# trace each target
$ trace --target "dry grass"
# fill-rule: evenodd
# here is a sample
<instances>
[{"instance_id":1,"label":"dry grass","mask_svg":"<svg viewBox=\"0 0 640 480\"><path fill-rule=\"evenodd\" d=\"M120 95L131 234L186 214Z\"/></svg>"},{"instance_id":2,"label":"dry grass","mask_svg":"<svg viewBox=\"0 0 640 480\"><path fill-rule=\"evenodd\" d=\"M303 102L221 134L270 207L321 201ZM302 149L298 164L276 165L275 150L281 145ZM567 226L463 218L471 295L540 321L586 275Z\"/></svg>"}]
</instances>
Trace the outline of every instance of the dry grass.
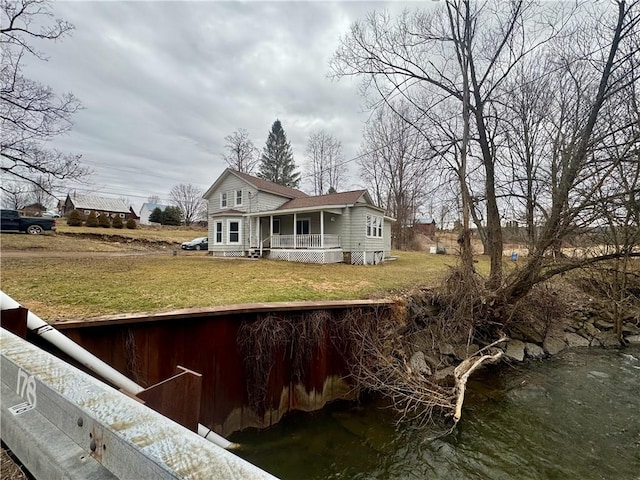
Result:
<instances>
[{"instance_id":1,"label":"dry grass","mask_svg":"<svg viewBox=\"0 0 640 480\"><path fill-rule=\"evenodd\" d=\"M7 234L0 235L2 254L1 289L43 318L49 320L88 318L110 314L166 311L179 308L192 308L258 302L334 300L379 297L420 285L434 285L457 261L457 257L414 252L396 252L397 259L378 266L326 265L293 263L279 261L214 258L198 252L173 256L165 243L182 241L204 234L201 230L155 228L132 230L73 228L65 225L60 228L62 234L38 236ZM487 261L480 257L478 267L481 271L487 269ZM147 254L139 256L122 256L123 253L136 253L142 250ZM86 238L86 234L104 233L105 237ZM131 234L130 240L112 236Z\"/></svg>"},{"instance_id":2,"label":"dry grass","mask_svg":"<svg viewBox=\"0 0 640 480\"><path fill-rule=\"evenodd\" d=\"M26 480L27 478L24 472L20 466L12 459L8 452L8 451L2 448L0 454L0 466L1 480Z\"/></svg>"},{"instance_id":3,"label":"dry grass","mask_svg":"<svg viewBox=\"0 0 640 480\"><path fill-rule=\"evenodd\" d=\"M132 230L126 228L120 229L106 228L77 227L71 227L67 225L65 220L57 221L57 232L63 235L72 234L85 234L116 235L134 239L141 239L179 243L190 240L197 237L207 236L207 228L196 226L191 227L151 226L142 225L137 228Z\"/></svg>"},{"instance_id":4,"label":"dry grass","mask_svg":"<svg viewBox=\"0 0 640 480\"><path fill-rule=\"evenodd\" d=\"M207 235L207 231L203 228L149 227L143 226L134 230L125 229L78 227L68 227L63 221L57 223L57 233L41 235L11 234L0 234L0 243L2 251L97 252L121 252L135 250L164 249L178 245L183 242L198 237Z\"/></svg>"},{"instance_id":5,"label":"dry grass","mask_svg":"<svg viewBox=\"0 0 640 480\"><path fill-rule=\"evenodd\" d=\"M255 302L333 300L383 296L387 293L423 284L432 284L447 271L447 265L455 265L456 257L403 252L398 254L398 260L377 266L327 265L303 264L264 260L254 261L242 259L218 259L204 255L159 255L135 257L33 258L7 258L2 261L2 290L45 319L82 318L128 312L154 312L180 308L202 307Z\"/></svg>"}]
</instances>

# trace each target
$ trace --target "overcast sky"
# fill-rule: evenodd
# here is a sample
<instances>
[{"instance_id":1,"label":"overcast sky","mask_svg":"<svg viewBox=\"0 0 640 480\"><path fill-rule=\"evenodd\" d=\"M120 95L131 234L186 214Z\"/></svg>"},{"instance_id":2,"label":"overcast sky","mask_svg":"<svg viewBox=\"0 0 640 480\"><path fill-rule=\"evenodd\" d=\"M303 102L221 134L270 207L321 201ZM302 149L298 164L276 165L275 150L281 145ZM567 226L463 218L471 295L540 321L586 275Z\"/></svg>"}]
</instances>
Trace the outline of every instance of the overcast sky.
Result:
<instances>
[{"instance_id":1,"label":"overcast sky","mask_svg":"<svg viewBox=\"0 0 640 480\"><path fill-rule=\"evenodd\" d=\"M50 86L59 94L70 91L80 99L85 109L74 116L73 132L56 140L54 146L66 152L81 154L83 162L93 170L89 186L73 186L79 193L86 189L104 196L127 197L136 209L152 194L168 200L170 188L180 183L192 184L206 190L226 167L221 157L225 142L224 137L241 128L247 129L256 147L262 150L274 119L280 119L293 148L295 162L302 168L308 135L323 128L342 142L347 159L357 156L363 125L368 117L354 79L330 80L328 65L340 39L354 22L371 10L388 8L396 11L413 4L372 2L164 2L104 2L54 2L54 14L76 25L72 36L58 42L38 45L49 57L48 63L30 59L24 74ZM347 188L360 187L354 161Z\"/></svg>"}]
</instances>

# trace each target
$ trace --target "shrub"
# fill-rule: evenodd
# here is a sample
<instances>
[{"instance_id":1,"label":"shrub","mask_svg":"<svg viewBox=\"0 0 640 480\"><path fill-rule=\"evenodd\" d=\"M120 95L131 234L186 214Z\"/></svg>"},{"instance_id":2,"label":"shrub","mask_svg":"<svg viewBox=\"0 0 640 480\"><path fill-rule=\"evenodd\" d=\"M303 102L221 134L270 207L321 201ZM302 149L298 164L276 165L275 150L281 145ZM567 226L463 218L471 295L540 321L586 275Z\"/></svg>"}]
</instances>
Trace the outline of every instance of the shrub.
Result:
<instances>
[{"instance_id":1,"label":"shrub","mask_svg":"<svg viewBox=\"0 0 640 480\"><path fill-rule=\"evenodd\" d=\"M96 216L94 211L91 211L87 217L85 223L87 227L98 227L98 219Z\"/></svg>"},{"instance_id":2,"label":"shrub","mask_svg":"<svg viewBox=\"0 0 640 480\"><path fill-rule=\"evenodd\" d=\"M149 216L149 222L154 223L162 223L162 210L158 207L156 207L151 213Z\"/></svg>"},{"instance_id":3,"label":"shrub","mask_svg":"<svg viewBox=\"0 0 640 480\"><path fill-rule=\"evenodd\" d=\"M181 226L182 215L180 209L177 207L172 206L168 206L162 213L162 224L164 225Z\"/></svg>"},{"instance_id":4,"label":"shrub","mask_svg":"<svg viewBox=\"0 0 640 480\"><path fill-rule=\"evenodd\" d=\"M103 211L98 218L98 222L101 227L106 228L110 228L111 226L111 222L108 216L107 216Z\"/></svg>"},{"instance_id":5,"label":"shrub","mask_svg":"<svg viewBox=\"0 0 640 480\"><path fill-rule=\"evenodd\" d=\"M124 225L122 218L121 219L120 215L117 215L113 218L112 223L112 227L118 229L122 229Z\"/></svg>"},{"instance_id":6,"label":"shrub","mask_svg":"<svg viewBox=\"0 0 640 480\"><path fill-rule=\"evenodd\" d=\"M82 224L82 216L78 210L75 209L71 211L67 220L67 225L72 226L81 226Z\"/></svg>"},{"instance_id":7,"label":"shrub","mask_svg":"<svg viewBox=\"0 0 640 480\"><path fill-rule=\"evenodd\" d=\"M130 218L129 218L126 223L126 228L129 229L136 229L137 227L137 225L134 219Z\"/></svg>"}]
</instances>

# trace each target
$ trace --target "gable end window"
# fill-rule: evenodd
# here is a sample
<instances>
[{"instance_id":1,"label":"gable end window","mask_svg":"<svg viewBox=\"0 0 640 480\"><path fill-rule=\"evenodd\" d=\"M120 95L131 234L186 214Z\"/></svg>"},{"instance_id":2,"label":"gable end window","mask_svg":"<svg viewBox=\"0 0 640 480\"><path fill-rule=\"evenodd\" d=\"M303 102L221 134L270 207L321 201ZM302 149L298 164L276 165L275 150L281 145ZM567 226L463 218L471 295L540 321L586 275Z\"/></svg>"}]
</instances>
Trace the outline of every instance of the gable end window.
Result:
<instances>
[{"instance_id":1,"label":"gable end window","mask_svg":"<svg viewBox=\"0 0 640 480\"><path fill-rule=\"evenodd\" d=\"M379 216L371 215L367 215L366 220L366 237L382 238L383 234L383 217Z\"/></svg>"},{"instance_id":2,"label":"gable end window","mask_svg":"<svg viewBox=\"0 0 640 480\"><path fill-rule=\"evenodd\" d=\"M238 206L242 206L243 204L243 191L241 190L236 190L235 205Z\"/></svg>"},{"instance_id":3,"label":"gable end window","mask_svg":"<svg viewBox=\"0 0 640 480\"><path fill-rule=\"evenodd\" d=\"M220 208L226 208L228 207L227 194L226 192L220 194Z\"/></svg>"}]
</instances>

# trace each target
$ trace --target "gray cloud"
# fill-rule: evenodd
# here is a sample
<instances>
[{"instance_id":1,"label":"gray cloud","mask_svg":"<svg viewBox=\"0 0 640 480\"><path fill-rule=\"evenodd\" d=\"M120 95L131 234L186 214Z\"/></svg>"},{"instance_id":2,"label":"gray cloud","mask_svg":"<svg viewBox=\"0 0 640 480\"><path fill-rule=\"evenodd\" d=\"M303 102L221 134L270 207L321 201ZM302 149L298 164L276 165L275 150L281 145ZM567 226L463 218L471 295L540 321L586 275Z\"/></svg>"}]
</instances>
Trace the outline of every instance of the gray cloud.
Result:
<instances>
[{"instance_id":1,"label":"gray cloud","mask_svg":"<svg viewBox=\"0 0 640 480\"><path fill-rule=\"evenodd\" d=\"M74 35L64 41L40 45L50 58L48 62L31 61L24 73L53 87L58 93L72 91L86 107L74 117L75 127L70 134L53 142L54 147L81 155L94 172L89 189L108 195L129 197L136 206L153 193L165 198L176 183L191 183L206 189L226 167L221 160L225 136L242 127L248 130L256 146L262 149L272 122L279 117L292 144L296 163L302 167L307 139L312 132L324 128L342 141L348 158L356 156L363 124L367 117L353 81L334 82L327 78L328 64L341 35L345 34L350 24L371 10L384 7L381 3L268 2L57 2L53 4L55 14L75 24Z\"/></svg>"}]
</instances>

